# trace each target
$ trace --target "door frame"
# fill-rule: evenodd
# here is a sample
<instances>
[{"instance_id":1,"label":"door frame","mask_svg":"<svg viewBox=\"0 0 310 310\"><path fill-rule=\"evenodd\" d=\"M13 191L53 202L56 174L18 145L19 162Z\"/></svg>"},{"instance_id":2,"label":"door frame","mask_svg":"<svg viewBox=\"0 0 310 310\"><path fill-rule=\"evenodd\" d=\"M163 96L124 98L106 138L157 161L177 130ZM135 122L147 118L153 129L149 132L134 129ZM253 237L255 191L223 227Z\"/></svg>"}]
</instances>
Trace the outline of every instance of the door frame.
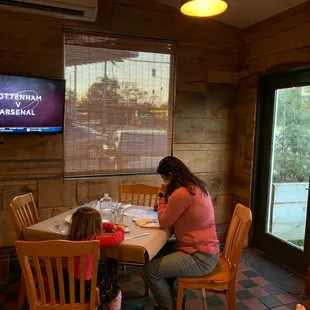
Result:
<instances>
[{"instance_id":1,"label":"door frame","mask_svg":"<svg viewBox=\"0 0 310 310\"><path fill-rule=\"evenodd\" d=\"M274 123L275 101L275 90L295 86L303 86L310 85L310 69L295 71L267 75L262 77L259 82L256 112L256 122L254 154L252 193L251 202L253 208L254 220L252 233L251 244L264 252L275 260L302 275L306 274L307 269L310 264L310 191L308 191L308 210L307 210L304 252L282 240L266 232L266 228L268 209L268 202L270 175L271 143Z\"/></svg>"}]
</instances>

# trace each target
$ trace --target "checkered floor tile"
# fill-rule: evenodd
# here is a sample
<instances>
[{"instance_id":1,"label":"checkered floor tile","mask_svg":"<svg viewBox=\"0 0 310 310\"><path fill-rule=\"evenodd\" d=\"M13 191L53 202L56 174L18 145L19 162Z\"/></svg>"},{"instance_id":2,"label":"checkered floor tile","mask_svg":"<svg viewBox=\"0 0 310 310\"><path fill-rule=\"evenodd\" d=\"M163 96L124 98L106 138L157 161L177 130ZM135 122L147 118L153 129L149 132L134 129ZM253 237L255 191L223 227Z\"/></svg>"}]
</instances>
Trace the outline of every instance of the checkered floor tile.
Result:
<instances>
[{"instance_id":1,"label":"checkered floor tile","mask_svg":"<svg viewBox=\"0 0 310 310\"><path fill-rule=\"evenodd\" d=\"M307 296L291 295L278 287L270 283L260 276L254 271L243 264L240 264L238 275L237 290L237 310L254 310L275 309L280 310L291 309L295 309L296 304L299 303L310 309L310 300ZM140 275L140 269L137 267L126 267L124 271L120 271L119 278L119 284L123 293L125 310L147 310L152 309L156 304L152 297L144 298L144 283ZM0 281L0 310L15 310L19 287L19 282L8 284ZM186 310L196 310L203 309L202 296L200 290L188 290L186 293ZM209 309L214 310L221 310L228 309L224 295L211 293L207 292L207 301Z\"/></svg>"}]
</instances>

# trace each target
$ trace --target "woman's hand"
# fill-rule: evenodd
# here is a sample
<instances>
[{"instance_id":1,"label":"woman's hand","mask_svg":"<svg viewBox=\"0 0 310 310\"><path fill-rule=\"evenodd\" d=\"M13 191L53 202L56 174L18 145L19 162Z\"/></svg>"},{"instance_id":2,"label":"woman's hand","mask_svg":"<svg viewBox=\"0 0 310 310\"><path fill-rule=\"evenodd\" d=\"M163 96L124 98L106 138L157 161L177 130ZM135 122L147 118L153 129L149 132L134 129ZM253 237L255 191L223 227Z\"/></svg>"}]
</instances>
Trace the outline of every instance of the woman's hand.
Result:
<instances>
[{"instance_id":1,"label":"woman's hand","mask_svg":"<svg viewBox=\"0 0 310 310\"><path fill-rule=\"evenodd\" d=\"M161 192L166 195L169 183L171 182L167 180L165 181L161 184L160 191Z\"/></svg>"}]
</instances>

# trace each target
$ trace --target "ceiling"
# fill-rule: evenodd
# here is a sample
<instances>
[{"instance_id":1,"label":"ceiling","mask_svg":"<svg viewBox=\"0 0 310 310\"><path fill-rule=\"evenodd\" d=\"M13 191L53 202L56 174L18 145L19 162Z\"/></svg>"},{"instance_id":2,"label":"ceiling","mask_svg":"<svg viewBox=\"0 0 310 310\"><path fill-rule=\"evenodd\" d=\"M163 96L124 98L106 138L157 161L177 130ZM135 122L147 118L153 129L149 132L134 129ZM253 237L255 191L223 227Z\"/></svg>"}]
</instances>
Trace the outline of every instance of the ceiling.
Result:
<instances>
[{"instance_id":1,"label":"ceiling","mask_svg":"<svg viewBox=\"0 0 310 310\"><path fill-rule=\"evenodd\" d=\"M309 0L228 0L229 8L225 13L213 18L221 22L235 26L239 28L244 28L251 25L268 18L288 9L298 5ZM181 0L157 0L163 3L176 7L176 8L180 8L181 4Z\"/></svg>"}]
</instances>

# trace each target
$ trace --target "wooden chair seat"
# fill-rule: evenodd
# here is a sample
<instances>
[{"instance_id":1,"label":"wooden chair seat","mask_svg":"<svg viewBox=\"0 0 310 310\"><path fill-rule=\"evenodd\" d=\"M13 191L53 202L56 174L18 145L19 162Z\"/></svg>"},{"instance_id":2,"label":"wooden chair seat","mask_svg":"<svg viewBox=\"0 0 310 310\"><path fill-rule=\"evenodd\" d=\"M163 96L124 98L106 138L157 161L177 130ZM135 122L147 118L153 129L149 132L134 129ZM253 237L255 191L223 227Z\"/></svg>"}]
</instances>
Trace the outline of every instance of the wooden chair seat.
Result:
<instances>
[{"instance_id":1,"label":"wooden chair seat","mask_svg":"<svg viewBox=\"0 0 310 310\"><path fill-rule=\"evenodd\" d=\"M187 285L191 285L193 283L196 289L197 288L198 289L197 285L202 283L202 287L206 289L207 284L210 283L210 287L214 288L214 284L217 284L222 287L228 287L228 283L229 283L231 279L230 266L229 264L223 256L221 256L217 265L213 271L209 274L205 276L197 277L179 277L177 282L183 284Z\"/></svg>"}]
</instances>

